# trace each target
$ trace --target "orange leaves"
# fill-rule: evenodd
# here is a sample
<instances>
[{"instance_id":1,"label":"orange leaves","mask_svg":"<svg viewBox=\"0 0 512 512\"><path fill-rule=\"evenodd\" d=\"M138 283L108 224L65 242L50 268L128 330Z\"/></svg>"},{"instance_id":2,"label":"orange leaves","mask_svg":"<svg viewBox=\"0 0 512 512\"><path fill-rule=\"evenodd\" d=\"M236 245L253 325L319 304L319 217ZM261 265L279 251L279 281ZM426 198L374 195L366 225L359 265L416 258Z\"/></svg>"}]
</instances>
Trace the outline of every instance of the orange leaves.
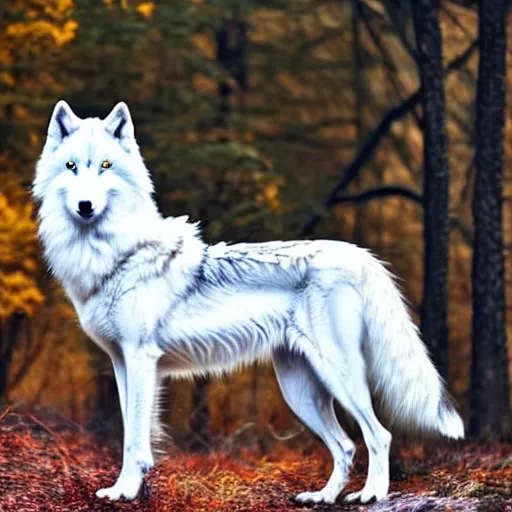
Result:
<instances>
[{"instance_id":1,"label":"orange leaves","mask_svg":"<svg viewBox=\"0 0 512 512\"><path fill-rule=\"evenodd\" d=\"M13 410L0 416L0 510L44 510L50 512L74 510L129 510L134 512L219 511L225 512L278 510L284 512L314 510L339 510L364 511L375 510L376 504L342 505L341 500L333 507L303 506L299 508L290 500L299 491L319 489L324 483L331 469L330 457L325 449L311 443L293 451L283 443L275 446L272 456L262 458L247 450L239 458L222 453L192 455L169 448L160 458L157 465L146 477L148 484L144 499L138 499L129 504L108 505L98 501L93 494L99 487L112 484L116 475L119 460L110 451L110 446L119 449L119 438L93 437L84 430L41 408L36 414L21 414ZM406 480L391 483L391 498L382 505L384 510L468 510L482 509L493 499L496 506L485 509L505 511L510 503L512 467L510 463L510 445L465 445L431 448L429 458L413 456L407 459ZM351 491L364 484L363 462L358 454L347 490Z\"/></svg>"},{"instance_id":2,"label":"orange leaves","mask_svg":"<svg viewBox=\"0 0 512 512\"><path fill-rule=\"evenodd\" d=\"M2 84L10 88L12 88L15 86L16 82L13 76L10 72L4 71L0 73L0 84ZM0 63L2 60L0 56L0 58Z\"/></svg>"},{"instance_id":3,"label":"orange leaves","mask_svg":"<svg viewBox=\"0 0 512 512\"><path fill-rule=\"evenodd\" d=\"M36 283L37 264L36 255L37 249L36 226L32 214L32 205L27 196L17 185L10 183L0 193L0 318L7 316L17 309L25 311L28 315L32 315L44 299Z\"/></svg>"},{"instance_id":4,"label":"orange leaves","mask_svg":"<svg viewBox=\"0 0 512 512\"><path fill-rule=\"evenodd\" d=\"M279 187L280 183L273 181L267 181L263 186L260 194L255 199L260 203L266 204L270 209L275 211L279 210L281 205L279 197Z\"/></svg>"},{"instance_id":5,"label":"orange leaves","mask_svg":"<svg viewBox=\"0 0 512 512\"><path fill-rule=\"evenodd\" d=\"M7 274L0 271L0 290L3 290L0 294L0 317L6 317L11 313L18 310L23 310L29 315L33 314L38 306L43 302L44 297L35 284L33 279L25 274L19 271Z\"/></svg>"},{"instance_id":6,"label":"orange leaves","mask_svg":"<svg viewBox=\"0 0 512 512\"><path fill-rule=\"evenodd\" d=\"M53 18L58 18L66 15L70 12L73 7L73 0L54 0L52 1L47 1L43 2L45 15L46 14Z\"/></svg>"},{"instance_id":7,"label":"orange leaves","mask_svg":"<svg viewBox=\"0 0 512 512\"><path fill-rule=\"evenodd\" d=\"M152 15L155 8L155 4L152 2L141 2L137 7L137 12L139 12L143 17L147 19L151 18Z\"/></svg>"},{"instance_id":8,"label":"orange leaves","mask_svg":"<svg viewBox=\"0 0 512 512\"><path fill-rule=\"evenodd\" d=\"M217 82L210 77L202 73L198 73L193 76L192 80L192 84L195 89L201 92L206 93L215 93L217 89Z\"/></svg>"},{"instance_id":9,"label":"orange leaves","mask_svg":"<svg viewBox=\"0 0 512 512\"><path fill-rule=\"evenodd\" d=\"M0 194L0 256L1 268L18 268L30 272L34 270L34 253L36 241L36 229L34 220L31 218L32 214L32 205L28 203L17 205L13 205L4 194ZM27 259L19 257L26 252L28 257Z\"/></svg>"},{"instance_id":10,"label":"orange leaves","mask_svg":"<svg viewBox=\"0 0 512 512\"><path fill-rule=\"evenodd\" d=\"M287 480L297 478L295 472L306 468L312 476L318 476L318 459L309 461L297 453L290 453L284 459L277 461L270 461L266 458L256 459L249 453L244 454L245 462L238 461L225 454L217 454L206 457L201 455L185 457L179 455L172 469L173 473L168 479L168 490L174 506L184 505L189 510L268 510L268 507L279 503L279 510L288 510L294 508L289 499L294 491L288 485Z\"/></svg>"},{"instance_id":11,"label":"orange leaves","mask_svg":"<svg viewBox=\"0 0 512 512\"><path fill-rule=\"evenodd\" d=\"M216 51L214 42L211 34L203 33L198 33L191 36L191 40L194 46L199 52L202 56L209 60L214 60Z\"/></svg>"},{"instance_id":12,"label":"orange leaves","mask_svg":"<svg viewBox=\"0 0 512 512\"><path fill-rule=\"evenodd\" d=\"M45 20L38 20L31 22L21 22L9 24L7 28L7 35L14 39L26 39L30 38L34 40L38 40L46 38L51 38L57 47L61 47L73 39L75 36L78 25L74 20L69 20L60 26Z\"/></svg>"},{"instance_id":13,"label":"orange leaves","mask_svg":"<svg viewBox=\"0 0 512 512\"><path fill-rule=\"evenodd\" d=\"M63 46L74 39L79 24L71 17L73 10L73 0L31 0L23 9L19 5L18 10L23 16L17 16L18 21L12 21L7 24L4 37L0 36L0 45L4 48L4 52L0 56L0 61L6 62L12 60L11 52L18 53L21 42L34 53L40 53L44 50L40 42L48 42L58 48Z\"/></svg>"}]
</instances>

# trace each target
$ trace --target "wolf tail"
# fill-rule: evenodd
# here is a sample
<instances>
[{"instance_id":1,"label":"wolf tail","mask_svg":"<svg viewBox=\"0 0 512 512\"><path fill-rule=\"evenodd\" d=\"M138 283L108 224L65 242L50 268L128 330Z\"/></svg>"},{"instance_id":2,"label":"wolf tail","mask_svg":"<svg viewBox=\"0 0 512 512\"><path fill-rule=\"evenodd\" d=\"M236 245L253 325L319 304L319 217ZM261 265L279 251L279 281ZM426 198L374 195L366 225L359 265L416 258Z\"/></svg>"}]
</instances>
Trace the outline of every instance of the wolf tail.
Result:
<instances>
[{"instance_id":1,"label":"wolf tail","mask_svg":"<svg viewBox=\"0 0 512 512\"><path fill-rule=\"evenodd\" d=\"M373 391L380 400L385 413L393 423L399 424L408 429L433 432L438 432L445 436L458 439L464 437L464 426L461 418L450 401L441 378L429 357L426 347L420 338L418 330L409 316L404 301L391 273L372 255L366 252L362 259L362 289L363 313L367 334L363 347L368 369L368 375Z\"/></svg>"}]
</instances>

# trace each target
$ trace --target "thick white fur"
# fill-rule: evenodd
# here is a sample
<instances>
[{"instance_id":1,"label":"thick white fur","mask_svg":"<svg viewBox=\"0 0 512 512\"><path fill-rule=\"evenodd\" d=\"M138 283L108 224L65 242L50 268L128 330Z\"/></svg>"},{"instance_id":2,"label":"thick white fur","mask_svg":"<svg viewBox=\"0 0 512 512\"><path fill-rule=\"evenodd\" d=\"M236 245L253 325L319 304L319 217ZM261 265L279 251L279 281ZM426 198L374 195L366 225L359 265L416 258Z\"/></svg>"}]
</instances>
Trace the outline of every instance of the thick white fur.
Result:
<instances>
[{"instance_id":1,"label":"thick white fur","mask_svg":"<svg viewBox=\"0 0 512 512\"><path fill-rule=\"evenodd\" d=\"M162 219L151 198L152 184L137 145L128 108L120 103L105 120L77 118L65 102L59 102L54 110L32 190L39 203L39 232L51 270L62 284L75 307L84 331L111 356L119 391L125 436L122 470L114 486L97 492L98 497L133 499L139 491L145 471L152 466L151 425L157 399L157 388L162 377L224 372L261 358L271 358L284 396L293 411L326 443L334 459L333 473L323 490L298 494L298 501L333 503L346 485L355 447L338 423L332 406L335 399L358 421L369 450L368 478L363 489L346 497L350 500L384 499L389 487L388 455L391 436L374 414L370 389L395 420L409 427L436 432L455 438L463 437L463 422L444 395L444 388L388 271L367 251L347 243L330 241L280 242L207 246L202 242L196 226L183 218ZM79 201L90 201L95 214L86 220L78 212ZM76 164L74 171L65 167L68 160ZM103 160L113 163L109 169L102 169Z\"/></svg>"}]
</instances>

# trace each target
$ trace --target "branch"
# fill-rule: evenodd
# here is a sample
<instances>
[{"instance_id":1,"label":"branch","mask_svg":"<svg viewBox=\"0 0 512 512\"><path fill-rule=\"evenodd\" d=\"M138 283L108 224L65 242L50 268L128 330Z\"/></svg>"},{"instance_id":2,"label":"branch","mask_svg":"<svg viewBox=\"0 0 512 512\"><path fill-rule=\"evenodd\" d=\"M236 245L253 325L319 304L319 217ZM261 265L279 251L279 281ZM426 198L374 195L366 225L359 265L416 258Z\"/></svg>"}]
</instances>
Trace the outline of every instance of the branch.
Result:
<instances>
[{"instance_id":1,"label":"branch","mask_svg":"<svg viewBox=\"0 0 512 512\"><path fill-rule=\"evenodd\" d=\"M367 15L370 10L369 6L363 2L359 2L359 10L361 17L374 44L378 49L381 55L385 70L388 78L392 84L399 99L403 99L403 93L402 88L399 83L395 78L396 72L396 67L394 61L388 56L389 52L386 47L381 38L378 31L374 29ZM418 125L421 130L422 121L417 113L413 108L412 112ZM415 53L411 48L407 47L410 55L415 59ZM405 44L406 40L404 35L401 41ZM396 24L391 20L394 25Z\"/></svg>"},{"instance_id":2,"label":"branch","mask_svg":"<svg viewBox=\"0 0 512 512\"><path fill-rule=\"evenodd\" d=\"M313 214L305 224L300 234L302 236L308 236L312 234L316 226L322 219L327 211L335 204L339 193L347 188L370 158L383 137L388 133L393 122L403 117L407 114L420 102L421 96L421 90L419 89L397 106L392 108L385 114L374 132L369 135L353 161L342 171L340 179L336 185L330 190L322 204L322 212ZM474 40L471 44L462 54L449 63L444 74L448 74L464 65L469 59L478 46L478 40Z\"/></svg>"},{"instance_id":3,"label":"branch","mask_svg":"<svg viewBox=\"0 0 512 512\"><path fill-rule=\"evenodd\" d=\"M453 59L447 66L445 70L445 76L449 75L450 73L459 69L466 64L473 54L476 49L478 48L479 42L478 38L472 41L472 42L465 51Z\"/></svg>"},{"instance_id":4,"label":"branch","mask_svg":"<svg viewBox=\"0 0 512 512\"><path fill-rule=\"evenodd\" d=\"M405 198L421 205L423 205L423 197L417 192L407 187L395 185L385 185L366 190L359 194L338 196L333 200L333 204L348 203L362 203L377 198L397 196Z\"/></svg>"},{"instance_id":5,"label":"branch","mask_svg":"<svg viewBox=\"0 0 512 512\"><path fill-rule=\"evenodd\" d=\"M382 139L389 131L391 125L394 121L403 117L418 104L421 98L421 92L418 90L401 104L391 109L385 114L376 130L367 138L356 157L344 171L340 180L330 191L327 196L322 205L324 212L330 209L334 204L339 192L343 191L358 174L361 169L369 159ZM312 234L315 227L324 215L317 213L312 216L302 229L301 236L307 236Z\"/></svg>"},{"instance_id":6,"label":"branch","mask_svg":"<svg viewBox=\"0 0 512 512\"><path fill-rule=\"evenodd\" d=\"M351 203L362 203L373 199L385 197L403 197L423 206L423 197L417 192L404 186L392 185L385 185L367 190L359 194L340 196L334 199L334 204ZM473 228L466 226L457 216L451 215L450 222L451 227L457 229L460 233L463 239L468 245L472 246L474 237Z\"/></svg>"}]
</instances>

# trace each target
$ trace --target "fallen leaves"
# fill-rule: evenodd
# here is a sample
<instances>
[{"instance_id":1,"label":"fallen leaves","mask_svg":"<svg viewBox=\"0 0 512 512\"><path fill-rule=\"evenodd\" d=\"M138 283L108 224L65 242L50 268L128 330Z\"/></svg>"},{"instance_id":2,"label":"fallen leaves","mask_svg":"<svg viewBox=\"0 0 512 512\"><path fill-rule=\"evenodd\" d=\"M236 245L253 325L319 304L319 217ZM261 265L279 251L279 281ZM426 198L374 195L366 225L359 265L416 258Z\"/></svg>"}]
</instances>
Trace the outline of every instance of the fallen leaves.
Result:
<instances>
[{"instance_id":1,"label":"fallen leaves","mask_svg":"<svg viewBox=\"0 0 512 512\"><path fill-rule=\"evenodd\" d=\"M171 511L269 511L313 510L309 507L293 504L292 497L302 490L322 488L330 473L331 462L325 449L314 442L300 449L289 449L285 443L277 443L272 453L265 456L246 450L236 457L228 453L190 454L171 446L148 475L140 498L130 503L111 503L98 500L94 494L97 489L113 483L119 470L121 452L118 438L110 442L56 415L44 410L21 413L9 409L0 414L0 510L61 511L111 511L118 510L162 512ZM339 510L385 512L436 510L466 511L481 510L512 512L512 465L509 459L511 445L451 444L427 450L428 455L424 458L421 451L404 452L408 476L402 482L392 482L390 498L387 502L362 506L338 504L333 506L316 506L314 510ZM360 449L347 491L357 490L364 483L366 467L364 450Z\"/></svg>"}]
</instances>

